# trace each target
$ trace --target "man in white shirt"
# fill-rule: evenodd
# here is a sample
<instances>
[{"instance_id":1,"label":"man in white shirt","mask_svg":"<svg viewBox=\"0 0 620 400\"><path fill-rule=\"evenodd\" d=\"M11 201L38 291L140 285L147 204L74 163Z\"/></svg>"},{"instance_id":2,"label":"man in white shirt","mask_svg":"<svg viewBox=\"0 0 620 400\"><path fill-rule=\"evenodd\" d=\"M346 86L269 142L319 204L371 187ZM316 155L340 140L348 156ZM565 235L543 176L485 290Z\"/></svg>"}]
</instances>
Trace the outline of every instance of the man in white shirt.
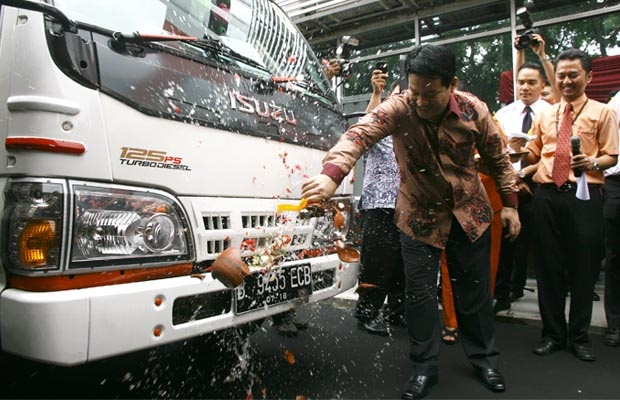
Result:
<instances>
[{"instance_id":1,"label":"man in white shirt","mask_svg":"<svg viewBox=\"0 0 620 400\"><path fill-rule=\"evenodd\" d=\"M522 222L522 229L518 238L513 243L502 239L500 254L500 260L497 274L494 297L494 312L510 309L511 302L523 296L523 292L527 277L527 263L530 239L529 235L531 223L530 218L531 200L533 196L534 185L530 178L536 172L536 165L527 165L522 161L517 161L513 164L519 175L519 215ZM536 115L551 105L540 97L545 85L545 73L543 67L536 63L524 63L518 69L516 82L517 86L518 100L504 107L497 112L495 117L508 139L515 137L526 137L527 134Z\"/></svg>"}]
</instances>

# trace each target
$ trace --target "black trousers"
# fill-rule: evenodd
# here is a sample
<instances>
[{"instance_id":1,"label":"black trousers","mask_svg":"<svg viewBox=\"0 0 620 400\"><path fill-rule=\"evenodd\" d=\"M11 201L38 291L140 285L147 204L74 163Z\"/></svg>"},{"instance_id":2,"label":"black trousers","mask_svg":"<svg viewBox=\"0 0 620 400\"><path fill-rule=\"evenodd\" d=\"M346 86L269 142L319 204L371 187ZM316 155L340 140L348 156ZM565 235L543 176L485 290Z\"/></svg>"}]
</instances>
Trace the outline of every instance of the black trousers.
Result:
<instances>
[{"instance_id":1,"label":"black trousers","mask_svg":"<svg viewBox=\"0 0 620 400\"><path fill-rule=\"evenodd\" d=\"M489 229L475 243L470 241L457 221L454 218L446 247L447 264L451 280L457 319L464 351L472 365L482 368L498 368L499 354L495 347L495 329L490 290L490 251L491 237ZM410 356L415 374L436 375L438 372L441 321L438 310L437 291L437 277L440 266L440 257L442 250L401 233L401 242L406 278L406 314L409 337L411 346Z\"/></svg>"},{"instance_id":2,"label":"black trousers","mask_svg":"<svg viewBox=\"0 0 620 400\"><path fill-rule=\"evenodd\" d=\"M526 284L528 261L530 250L531 241L533 201L533 197L520 197L518 212L521 223L521 230L517 239L511 242L504 237L505 231L502 234L502 240L500 250L500 258L497 272L494 298L500 301L509 301L510 293L522 293Z\"/></svg>"},{"instance_id":3,"label":"black trousers","mask_svg":"<svg viewBox=\"0 0 620 400\"><path fill-rule=\"evenodd\" d=\"M604 188L604 207L603 207L605 234L605 286L604 301L605 311L608 328L620 328L620 175L615 175L606 177Z\"/></svg>"},{"instance_id":4,"label":"black trousers","mask_svg":"<svg viewBox=\"0 0 620 400\"><path fill-rule=\"evenodd\" d=\"M538 300L543 328L542 336L562 345L568 343L583 344L589 342L588 331L591 322L594 285L601 264L603 253L603 226L602 197L600 185L589 185L590 200L583 201L576 198L576 190L560 191L553 185L540 185L534 198L534 243L536 248L534 258L538 291ZM568 327L565 316L566 296L570 292L570 306Z\"/></svg>"},{"instance_id":5,"label":"black trousers","mask_svg":"<svg viewBox=\"0 0 620 400\"><path fill-rule=\"evenodd\" d=\"M389 312L394 313L402 312L404 305L404 268L401 254L400 239L400 233L394 221L394 209L384 208L362 210L361 215L362 236L361 263L358 279L360 283L368 283L377 285L377 288L360 293L357 309L357 313L370 318L374 317L384 304L387 295Z\"/></svg>"}]
</instances>

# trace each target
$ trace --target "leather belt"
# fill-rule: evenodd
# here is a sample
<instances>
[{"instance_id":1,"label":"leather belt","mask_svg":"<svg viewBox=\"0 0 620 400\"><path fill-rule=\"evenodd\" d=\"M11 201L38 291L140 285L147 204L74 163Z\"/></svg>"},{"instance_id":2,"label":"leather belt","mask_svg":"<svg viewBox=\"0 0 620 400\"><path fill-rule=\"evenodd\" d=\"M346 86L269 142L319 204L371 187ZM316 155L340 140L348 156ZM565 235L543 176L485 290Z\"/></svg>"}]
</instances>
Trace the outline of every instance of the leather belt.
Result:
<instances>
[{"instance_id":1,"label":"leather belt","mask_svg":"<svg viewBox=\"0 0 620 400\"><path fill-rule=\"evenodd\" d=\"M572 191L577 189L577 184L572 182L567 182L565 183L559 187L554 183L545 183L540 185L540 187L551 190L554 190L560 192L567 192ZM588 188L595 189L601 188L601 184L592 184L588 183Z\"/></svg>"},{"instance_id":2,"label":"leather belt","mask_svg":"<svg viewBox=\"0 0 620 400\"><path fill-rule=\"evenodd\" d=\"M541 187L546 189L555 190L561 192L567 192L572 190L576 190L577 186L576 183L568 182L565 183L558 187L555 183L549 183L541 184Z\"/></svg>"}]
</instances>

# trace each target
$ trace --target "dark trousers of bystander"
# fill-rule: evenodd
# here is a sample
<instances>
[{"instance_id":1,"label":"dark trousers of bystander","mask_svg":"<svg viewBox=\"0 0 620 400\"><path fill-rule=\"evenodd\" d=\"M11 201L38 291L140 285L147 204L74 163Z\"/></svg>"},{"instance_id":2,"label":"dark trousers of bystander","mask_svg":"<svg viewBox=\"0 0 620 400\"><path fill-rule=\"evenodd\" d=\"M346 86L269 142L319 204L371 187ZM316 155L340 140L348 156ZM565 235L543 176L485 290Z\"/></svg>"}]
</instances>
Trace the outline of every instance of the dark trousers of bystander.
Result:
<instances>
[{"instance_id":1,"label":"dark trousers of bystander","mask_svg":"<svg viewBox=\"0 0 620 400\"><path fill-rule=\"evenodd\" d=\"M388 306L387 313L392 314L402 313L404 308L404 270L400 246L400 232L394 223L394 209L382 208L362 210L361 215L362 238L361 257L361 265L358 278L359 283L376 285L376 288L360 292L355 314L362 319L373 319L381 309L387 297ZM389 318L392 315L385 315Z\"/></svg>"},{"instance_id":2,"label":"dark trousers of bystander","mask_svg":"<svg viewBox=\"0 0 620 400\"><path fill-rule=\"evenodd\" d=\"M457 319L464 351L473 366L485 369L498 367L499 354L495 347L495 329L490 290L490 261L489 257L491 241L490 229L486 231L479 239L472 243L454 218L446 247L447 264L451 280ZM401 242L406 280L406 308L407 324L411 347L410 356L412 361L414 374L433 376L438 374L441 320L438 310L437 291L437 278L442 250L401 233Z\"/></svg>"},{"instance_id":3,"label":"dark trousers of bystander","mask_svg":"<svg viewBox=\"0 0 620 400\"><path fill-rule=\"evenodd\" d=\"M604 188L604 205L603 210L605 222L605 245L606 249L605 260L605 284L604 301L605 311L608 328L612 329L616 329L620 328L620 175L614 175L606 177Z\"/></svg>"},{"instance_id":4,"label":"dark trousers of bystander","mask_svg":"<svg viewBox=\"0 0 620 400\"><path fill-rule=\"evenodd\" d=\"M553 184L542 184L538 189L534 197L533 212L535 223L533 242L535 246L534 259L538 292L538 300L542 323L542 338L548 339L561 346L589 344L588 331L591 322L594 285L596 274L600 267L603 255L603 221L601 185L588 185L591 200L577 200L575 185L567 190L560 190ZM567 325L565 314L566 296L570 292L570 303L569 320Z\"/></svg>"},{"instance_id":5,"label":"dark trousers of bystander","mask_svg":"<svg viewBox=\"0 0 620 400\"><path fill-rule=\"evenodd\" d=\"M518 211L521 224L521 230L517 239L512 242L503 237L500 250L500 258L496 281L494 298L501 302L511 302L513 297L517 298L522 297L527 279L528 260L530 252L532 221L532 211L533 197L519 197L519 207Z\"/></svg>"}]
</instances>

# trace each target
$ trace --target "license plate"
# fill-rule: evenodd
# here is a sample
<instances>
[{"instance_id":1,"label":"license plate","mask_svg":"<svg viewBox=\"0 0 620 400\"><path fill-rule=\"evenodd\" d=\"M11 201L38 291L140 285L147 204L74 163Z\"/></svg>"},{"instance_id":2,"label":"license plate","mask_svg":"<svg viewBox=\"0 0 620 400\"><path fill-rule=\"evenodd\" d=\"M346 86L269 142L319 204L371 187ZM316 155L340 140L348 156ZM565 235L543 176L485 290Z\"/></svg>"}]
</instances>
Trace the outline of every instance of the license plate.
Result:
<instances>
[{"instance_id":1,"label":"license plate","mask_svg":"<svg viewBox=\"0 0 620 400\"><path fill-rule=\"evenodd\" d=\"M297 299L307 301L308 296L312 293L312 279L311 268L309 264L298 265L285 267L277 267L266 273L257 272L245 278L243 284L236 289L235 298L235 309L236 313L241 313Z\"/></svg>"}]
</instances>

